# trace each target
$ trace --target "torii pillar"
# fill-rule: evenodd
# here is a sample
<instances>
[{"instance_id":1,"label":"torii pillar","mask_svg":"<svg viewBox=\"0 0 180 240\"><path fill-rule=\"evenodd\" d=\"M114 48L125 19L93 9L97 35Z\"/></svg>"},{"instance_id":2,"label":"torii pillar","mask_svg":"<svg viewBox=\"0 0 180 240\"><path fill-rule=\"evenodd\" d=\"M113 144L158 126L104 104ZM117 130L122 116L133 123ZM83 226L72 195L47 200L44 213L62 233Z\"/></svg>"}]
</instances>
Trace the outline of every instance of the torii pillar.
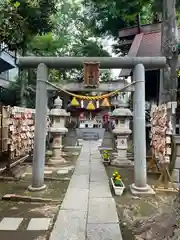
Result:
<instances>
[{"instance_id":1,"label":"torii pillar","mask_svg":"<svg viewBox=\"0 0 180 240\"><path fill-rule=\"evenodd\" d=\"M141 64L137 64L133 70L133 81L135 81L135 91L133 97L133 133L134 155L134 177L135 183L134 183L130 186L131 192L135 195L151 194L155 194L155 193L151 187L147 184L147 177L146 156L146 131L145 110L145 69L143 65Z\"/></svg>"}]
</instances>

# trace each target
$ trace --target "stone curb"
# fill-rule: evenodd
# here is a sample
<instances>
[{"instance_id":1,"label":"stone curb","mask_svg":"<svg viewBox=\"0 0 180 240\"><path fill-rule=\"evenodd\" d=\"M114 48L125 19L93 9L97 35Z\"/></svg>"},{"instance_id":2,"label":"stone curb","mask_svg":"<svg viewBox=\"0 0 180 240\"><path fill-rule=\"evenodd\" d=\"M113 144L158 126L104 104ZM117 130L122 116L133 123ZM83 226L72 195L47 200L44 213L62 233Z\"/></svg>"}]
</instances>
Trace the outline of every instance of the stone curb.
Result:
<instances>
[{"instance_id":1,"label":"stone curb","mask_svg":"<svg viewBox=\"0 0 180 240\"><path fill-rule=\"evenodd\" d=\"M64 178L52 177L46 177L45 175L44 180L49 181L49 180L56 181L70 181L70 178L66 177L68 178Z\"/></svg>"},{"instance_id":2,"label":"stone curb","mask_svg":"<svg viewBox=\"0 0 180 240\"><path fill-rule=\"evenodd\" d=\"M51 198L41 198L37 197L25 196L13 194L7 194L3 196L2 199L3 200L9 201L13 201L18 202L18 201L29 202L40 202L49 203L47 202L61 203L62 201L50 199Z\"/></svg>"},{"instance_id":3,"label":"stone curb","mask_svg":"<svg viewBox=\"0 0 180 240\"><path fill-rule=\"evenodd\" d=\"M19 181L23 179L21 177L15 178L17 177L12 177L0 176L0 181Z\"/></svg>"}]
</instances>

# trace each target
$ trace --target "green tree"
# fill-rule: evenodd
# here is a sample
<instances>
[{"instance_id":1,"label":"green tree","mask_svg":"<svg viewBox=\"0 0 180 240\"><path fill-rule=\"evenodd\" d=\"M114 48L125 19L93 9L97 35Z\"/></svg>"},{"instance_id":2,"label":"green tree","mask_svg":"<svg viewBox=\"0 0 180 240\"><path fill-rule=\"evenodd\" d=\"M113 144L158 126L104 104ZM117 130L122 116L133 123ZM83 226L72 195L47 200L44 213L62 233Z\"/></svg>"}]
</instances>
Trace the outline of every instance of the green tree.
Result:
<instances>
[{"instance_id":1,"label":"green tree","mask_svg":"<svg viewBox=\"0 0 180 240\"><path fill-rule=\"evenodd\" d=\"M56 10L56 4L55 0L32 0L34 1L26 0L2 0L0 3L0 41L6 44L10 50L17 50L20 55L24 56L28 54L28 46L30 43L32 38L38 34L41 35L47 33L53 29L53 21L51 20L52 14L55 14ZM21 97L21 104L25 105L24 101L25 87L27 82L28 76L26 70L21 70L20 68L19 73L19 78L21 89L20 95Z\"/></svg>"},{"instance_id":2,"label":"green tree","mask_svg":"<svg viewBox=\"0 0 180 240\"><path fill-rule=\"evenodd\" d=\"M103 34L111 35L117 37L118 35L118 30L122 28L134 25L136 22L136 16L143 11L144 7L149 6L149 5L151 1L147 0L143 0L139 1L135 0L130 1L120 0L122 1L116 0L84 0L85 8L83 13L87 16L88 22L87 22L94 31L101 36Z\"/></svg>"},{"instance_id":3,"label":"green tree","mask_svg":"<svg viewBox=\"0 0 180 240\"><path fill-rule=\"evenodd\" d=\"M8 45L9 49L15 50L13 49L21 50L22 55L26 51L27 45L33 36L46 33L52 30L53 24L51 20L51 16L56 12L56 5L54 0L37 0L31 1L21 0L15 1L17 0L4 0L0 2L0 38L1 42L3 42Z\"/></svg>"},{"instance_id":4,"label":"green tree","mask_svg":"<svg viewBox=\"0 0 180 240\"><path fill-rule=\"evenodd\" d=\"M162 0L133 0L129 1L123 0L83 0L85 6L84 13L88 20L87 23L93 30L97 34L101 36L105 34L105 35L109 35L114 37L118 37L118 31L123 28L132 26L137 25L137 15L140 14L142 24L151 23L161 19L162 5ZM180 1L177 0L177 11L180 6Z\"/></svg>"},{"instance_id":5,"label":"green tree","mask_svg":"<svg viewBox=\"0 0 180 240\"><path fill-rule=\"evenodd\" d=\"M62 0L58 6L57 11L51 18L54 27L53 27L52 31L45 34L38 34L32 37L30 42L28 43L27 48L28 53L33 55L40 56L109 56L108 52L104 50L100 40L94 37L92 31L85 24L82 18L82 6L77 2L71 2L67 0ZM49 71L49 81L55 83L59 83L59 82L73 79L81 81L83 78L83 71L74 69L70 70L59 69L59 70L53 69ZM23 77L24 86L23 95L26 100L26 105L34 107L35 101L35 95L32 89L35 89L36 81L36 70L30 69L28 72L28 78L26 74ZM15 84L11 84L11 88L18 93L20 92L21 80L22 79L18 78ZM107 80L110 75L105 72L103 72L101 76L103 80Z\"/></svg>"}]
</instances>

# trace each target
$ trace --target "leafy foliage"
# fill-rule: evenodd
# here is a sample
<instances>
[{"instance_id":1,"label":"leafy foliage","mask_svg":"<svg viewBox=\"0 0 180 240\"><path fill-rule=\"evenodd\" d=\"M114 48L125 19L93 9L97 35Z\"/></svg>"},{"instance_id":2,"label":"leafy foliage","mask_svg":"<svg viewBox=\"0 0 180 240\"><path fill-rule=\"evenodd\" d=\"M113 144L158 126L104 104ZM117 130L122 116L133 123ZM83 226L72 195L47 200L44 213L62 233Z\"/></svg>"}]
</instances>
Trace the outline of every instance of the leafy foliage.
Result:
<instances>
[{"instance_id":1,"label":"leafy foliage","mask_svg":"<svg viewBox=\"0 0 180 240\"><path fill-rule=\"evenodd\" d=\"M15 1L17 0L4 0L0 2L0 41L6 43L11 50L18 49L23 49L27 43L31 38L37 34L48 33L53 27L51 19L52 14L56 12L55 0L36 0L32 1L21 0Z\"/></svg>"},{"instance_id":2,"label":"leafy foliage","mask_svg":"<svg viewBox=\"0 0 180 240\"><path fill-rule=\"evenodd\" d=\"M83 0L85 7L84 12L87 17L89 26L98 34L101 36L104 34L109 35L116 37L118 36L118 31L123 28L132 26L137 25L137 15L140 14L141 18L141 23L146 24L154 22L161 20L162 6L162 0L133 0L129 1L123 0ZM176 0L177 10L179 10L180 6L180 0Z\"/></svg>"},{"instance_id":3,"label":"leafy foliage","mask_svg":"<svg viewBox=\"0 0 180 240\"><path fill-rule=\"evenodd\" d=\"M139 1L135 0L130 1L122 0L121 1L117 0L84 0L85 8L84 12L87 17L88 20L89 18L89 24L96 33L102 34L106 34L111 35L117 37L118 35L118 30L122 28L134 25L136 22L136 18L137 14L143 12L145 8L146 7L150 5L151 1L147 0L143 0Z\"/></svg>"},{"instance_id":4,"label":"leafy foliage","mask_svg":"<svg viewBox=\"0 0 180 240\"><path fill-rule=\"evenodd\" d=\"M55 55L57 54L57 50L63 46L63 42L61 38L58 38L54 37L52 33L50 32L44 35L36 35L32 40L29 45L29 51L35 54L35 55L46 56L50 56Z\"/></svg>"},{"instance_id":5,"label":"leafy foliage","mask_svg":"<svg viewBox=\"0 0 180 240\"><path fill-rule=\"evenodd\" d=\"M16 4L14 5L10 3L7 1L4 1L0 2L0 41L6 43L8 46L10 50L16 48L20 46L20 45L23 41L22 30L24 27L24 21L22 17L17 13L17 9Z\"/></svg>"},{"instance_id":6,"label":"leafy foliage","mask_svg":"<svg viewBox=\"0 0 180 240\"><path fill-rule=\"evenodd\" d=\"M37 24L36 35L34 30L30 31L24 31L23 35L26 39L26 52L31 55L42 56L109 56L109 53L105 50L104 50L100 40L95 37L94 36L92 31L86 24L87 21L84 21L83 16L82 5L77 1L73 2L69 0L61 0L57 5L56 12L51 15L50 20L51 25L47 25L53 27L49 32L43 33L43 28ZM21 73L19 77L17 78L16 83L11 84L10 89L15 92L16 92L18 96L22 96L22 81L23 83L23 96L26 101L26 105L29 106L34 107L35 101L35 93L31 90L35 89L36 81L36 70L31 69L27 72ZM83 79L82 72L84 72L76 69L70 70L58 69L60 70L51 69L49 72L49 81L57 83L66 80L75 80L80 81ZM108 70L101 73L101 79L104 81L110 79L110 71ZM16 99L16 104L19 104L20 98ZM39 8L39 5L32 6ZM34 18L34 23L36 22Z\"/></svg>"}]
</instances>

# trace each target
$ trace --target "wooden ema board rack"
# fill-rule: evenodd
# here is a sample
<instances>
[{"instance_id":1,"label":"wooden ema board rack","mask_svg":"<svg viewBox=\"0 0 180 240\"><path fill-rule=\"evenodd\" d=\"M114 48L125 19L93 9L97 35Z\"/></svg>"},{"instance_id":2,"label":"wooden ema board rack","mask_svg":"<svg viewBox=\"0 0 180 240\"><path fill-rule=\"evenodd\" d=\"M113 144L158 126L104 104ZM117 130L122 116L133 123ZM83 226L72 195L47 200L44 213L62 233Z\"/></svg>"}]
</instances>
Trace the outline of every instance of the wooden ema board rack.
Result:
<instances>
[{"instance_id":1,"label":"wooden ema board rack","mask_svg":"<svg viewBox=\"0 0 180 240\"><path fill-rule=\"evenodd\" d=\"M170 158L171 154L171 143L172 129L172 125L170 120L168 116L167 108L165 104L162 104L162 105L154 107L151 112L151 134L152 142L151 140L152 152L154 157L155 165L158 166L161 174L157 183L156 186L153 186L156 191L177 191L176 187L175 186L172 181L169 171Z\"/></svg>"},{"instance_id":2,"label":"wooden ema board rack","mask_svg":"<svg viewBox=\"0 0 180 240\"><path fill-rule=\"evenodd\" d=\"M9 121L9 142L10 158L11 160L20 158L30 153L32 150L34 146L34 132L35 128L34 123L35 125L34 118L34 111L31 109L16 107L11 108L11 109Z\"/></svg>"},{"instance_id":3,"label":"wooden ema board rack","mask_svg":"<svg viewBox=\"0 0 180 240\"><path fill-rule=\"evenodd\" d=\"M1 106L0 109L0 156L4 155L3 154L8 152L8 133L9 129L8 125L9 113L9 107Z\"/></svg>"}]
</instances>

